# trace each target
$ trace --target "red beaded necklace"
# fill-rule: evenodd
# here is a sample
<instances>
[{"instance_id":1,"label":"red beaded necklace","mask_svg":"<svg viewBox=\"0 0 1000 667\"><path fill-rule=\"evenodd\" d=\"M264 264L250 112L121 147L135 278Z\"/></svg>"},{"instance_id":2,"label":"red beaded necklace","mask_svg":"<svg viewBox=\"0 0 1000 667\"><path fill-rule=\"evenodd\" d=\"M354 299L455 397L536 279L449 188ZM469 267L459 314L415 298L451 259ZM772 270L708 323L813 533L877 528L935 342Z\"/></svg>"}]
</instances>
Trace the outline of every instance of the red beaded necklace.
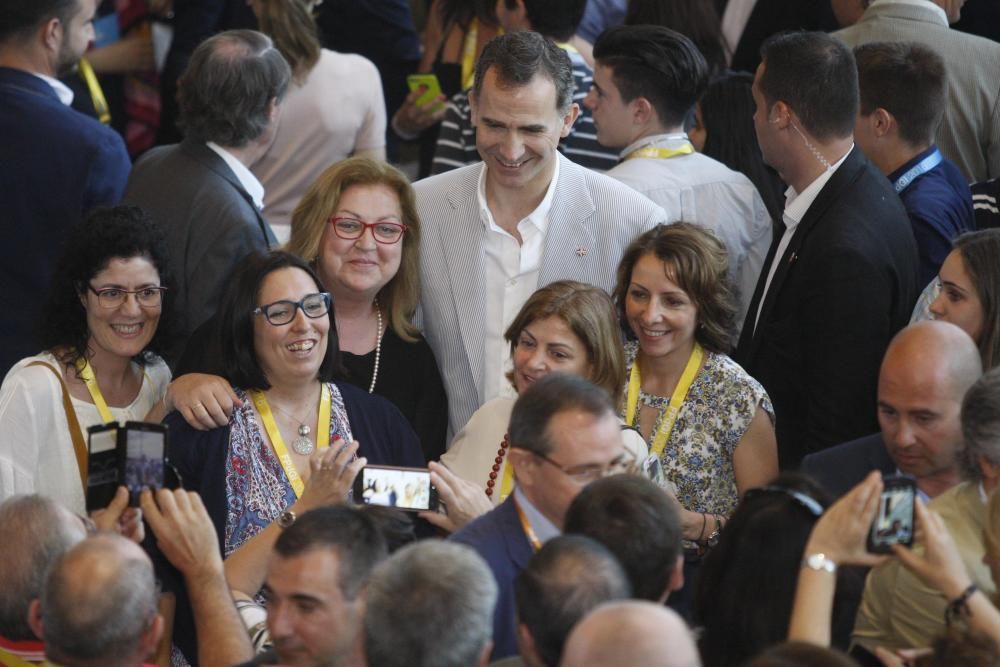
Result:
<instances>
[{"instance_id":1,"label":"red beaded necklace","mask_svg":"<svg viewBox=\"0 0 1000 667\"><path fill-rule=\"evenodd\" d=\"M510 446L508 434L505 434L499 448L487 482L485 492L488 497L492 497L497 478L501 469L505 455Z\"/></svg>"}]
</instances>

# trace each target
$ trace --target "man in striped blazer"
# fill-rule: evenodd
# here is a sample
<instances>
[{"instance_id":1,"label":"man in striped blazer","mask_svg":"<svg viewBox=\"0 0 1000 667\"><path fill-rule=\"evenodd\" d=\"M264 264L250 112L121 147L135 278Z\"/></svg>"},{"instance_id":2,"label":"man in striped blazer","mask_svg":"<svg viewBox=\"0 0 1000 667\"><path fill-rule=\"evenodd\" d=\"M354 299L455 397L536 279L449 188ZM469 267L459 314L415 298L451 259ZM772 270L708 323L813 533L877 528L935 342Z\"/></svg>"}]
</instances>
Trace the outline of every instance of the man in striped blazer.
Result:
<instances>
[{"instance_id":1,"label":"man in striped blazer","mask_svg":"<svg viewBox=\"0 0 1000 667\"><path fill-rule=\"evenodd\" d=\"M422 318L425 336L435 353L448 394L450 433L457 432L482 402L514 391L504 377L510 352L502 333L534 289L560 279L574 279L612 290L621 253L636 236L666 219L663 211L651 201L618 182L576 165L557 153L558 140L568 133L580 110L572 101L573 83L571 64L565 51L535 32L513 32L491 40L481 55L470 100L477 130L477 148L484 161L415 183L418 209L423 226L421 242Z\"/></svg>"}]
</instances>

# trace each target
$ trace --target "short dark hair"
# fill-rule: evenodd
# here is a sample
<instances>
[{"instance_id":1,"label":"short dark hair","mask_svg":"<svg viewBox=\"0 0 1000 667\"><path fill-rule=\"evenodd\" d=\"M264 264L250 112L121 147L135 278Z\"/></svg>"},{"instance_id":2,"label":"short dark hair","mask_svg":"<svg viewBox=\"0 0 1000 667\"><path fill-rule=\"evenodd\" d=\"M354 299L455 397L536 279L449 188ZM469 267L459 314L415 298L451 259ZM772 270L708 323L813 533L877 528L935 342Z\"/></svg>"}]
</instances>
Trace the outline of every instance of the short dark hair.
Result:
<instances>
[{"instance_id":1,"label":"short dark hair","mask_svg":"<svg viewBox=\"0 0 1000 667\"><path fill-rule=\"evenodd\" d=\"M841 41L825 33L800 31L783 33L767 38L761 48L763 72L758 85L770 109L776 101L783 101L794 111L807 131L821 141L852 136L859 110L859 95L857 70L851 50Z\"/></svg>"},{"instance_id":2,"label":"short dark hair","mask_svg":"<svg viewBox=\"0 0 1000 667\"><path fill-rule=\"evenodd\" d=\"M877 42L860 45L854 49L859 81L861 114L869 115L877 108L884 108L896 118L901 138L909 144L933 143L936 130L942 119L946 103L947 79L944 63L940 56L930 48L916 43L898 42Z\"/></svg>"},{"instance_id":3,"label":"short dark hair","mask_svg":"<svg viewBox=\"0 0 1000 667\"><path fill-rule=\"evenodd\" d=\"M597 480L585 487L570 505L566 515L565 532L582 534L603 544L616 556L628 575L635 597L658 602L667 590L677 558L683 552L680 517L676 504L662 489L649 479L631 474L621 474Z\"/></svg>"},{"instance_id":4,"label":"short dark hair","mask_svg":"<svg viewBox=\"0 0 1000 667\"><path fill-rule=\"evenodd\" d=\"M572 628L590 611L602 603L630 598L631 590L626 574L613 554L602 544L585 536L564 534L548 541L530 560L514 581L514 589L518 621L527 626L534 641L538 655L545 665L556 665L560 662L565 642Z\"/></svg>"},{"instance_id":5,"label":"short dark hair","mask_svg":"<svg viewBox=\"0 0 1000 667\"><path fill-rule=\"evenodd\" d=\"M726 58L729 51L721 27L721 20L714 3L703 0L628 0L623 25L652 25L668 27L685 35L695 44L708 63L709 68L712 72L726 69Z\"/></svg>"},{"instance_id":6,"label":"short dark hair","mask_svg":"<svg viewBox=\"0 0 1000 667\"><path fill-rule=\"evenodd\" d=\"M181 126L187 136L202 142L214 142L223 146L242 147L261 136L270 123L271 102L283 98L290 80L290 68L268 36L252 30L230 30L218 34L202 42L195 50L178 86L178 99Z\"/></svg>"},{"instance_id":7,"label":"short dark hair","mask_svg":"<svg viewBox=\"0 0 1000 667\"><path fill-rule=\"evenodd\" d=\"M661 123L667 126L681 125L693 110L697 101L708 85L709 69L705 59L692 41L680 33L665 27L649 25L615 26L603 32L595 42L593 53L595 61L613 70L612 78L624 102L630 102L638 97L645 97L654 108Z\"/></svg>"},{"instance_id":8,"label":"short dark hair","mask_svg":"<svg viewBox=\"0 0 1000 667\"><path fill-rule=\"evenodd\" d=\"M517 31L496 37L486 44L476 65L475 76L472 94L479 99L486 74L492 67L495 71L497 84L508 89L526 85L537 75L541 75L553 82L556 90L556 109L561 113L567 112L572 104L575 87L571 62L565 51L550 40L535 32Z\"/></svg>"},{"instance_id":9,"label":"short dark hair","mask_svg":"<svg viewBox=\"0 0 1000 667\"><path fill-rule=\"evenodd\" d=\"M588 0L523 0L526 16L533 30L546 37L563 42L569 41L575 34L583 17ZM505 4L508 9L516 9L516 0L505 0Z\"/></svg>"},{"instance_id":10,"label":"short dark hair","mask_svg":"<svg viewBox=\"0 0 1000 667\"><path fill-rule=\"evenodd\" d=\"M280 534L274 546L274 554L284 559L296 557L310 551L323 549L336 551L339 562L339 587L345 598L354 599L367 582L374 567L389 556L387 543L375 520L368 513L350 505L335 505L318 508L305 513Z\"/></svg>"},{"instance_id":11,"label":"short dark hair","mask_svg":"<svg viewBox=\"0 0 1000 667\"><path fill-rule=\"evenodd\" d=\"M694 338L709 351L727 354L732 345L736 310L735 299L729 278L729 262L726 248L714 234L700 225L686 222L668 224L660 224L636 238L625 251L617 269L617 282L613 293L627 338L634 340L635 335L627 324L624 311L628 291L635 266L643 256L652 255L663 262L670 278L687 294L697 308L697 325Z\"/></svg>"},{"instance_id":12,"label":"short dark hair","mask_svg":"<svg viewBox=\"0 0 1000 667\"><path fill-rule=\"evenodd\" d=\"M607 392L581 377L562 373L551 373L534 383L517 398L512 411L508 431L511 446L546 456L553 450L548 428L553 416L571 410L578 410L595 417L614 414L614 408Z\"/></svg>"},{"instance_id":13,"label":"short dark hair","mask_svg":"<svg viewBox=\"0 0 1000 667\"><path fill-rule=\"evenodd\" d=\"M855 667L858 663L846 654L835 648L822 646L807 642L799 641L788 641L770 646L743 667Z\"/></svg>"},{"instance_id":14,"label":"short dark hair","mask_svg":"<svg viewBox=\"0 0 1000 667\"><path fill-rule=\"evenodd\" d=\"M95 275L105 269L113 258L146 258L159 273L160 285L168 288L163 294L160 319L156 331L147 348L136 357L135 362L142 364L152 361L154 353L159 355L172 338L171 317L175 296L173 289L175 285L165 238L162 232L139 207L122 205L117 207L95 209L68 233L61 259L55 264L55 272L38 325L38 336L42 349L58 351L61 362L69 365L87 355L90 336L86 310L81 299Z\"/></svg>"},{"instance_id":15,"label":"short dark hair","mask_svg":"<svg viewBox=\"0 0 1000 667\"><path fill-rule=\"evenodd\" d=\"M82 0L4 0L0 5L0 43L5 43L9 41L22 41L30 38L41 25L53 18L57 18L64 26L78 12L82 9Z\"/></svg>"},{"instance_id":16,"label":"short dark hair","mask_svg":"<svg viewBox=\"0 0 1000 667\"><path fill-rule=\"evenodd\" d=\"M212 333L213 338L211 347L218 354L222 373L234 385L246 389L267 389L271 386L258 361L254 343L254 309L259 306L258 299L261 287L268 275L280 269L291 268L302 270L310 276L317 286L317 291L324 291L311 265L295 255L282 251L265 252L251 253L239 263L226 283ZM327 347L324 359L319 369L318 380L332 381L345 376L341 364L334 309L332 303L328 315L330 325L327 335Z\"/></svg>"}]
</instances>

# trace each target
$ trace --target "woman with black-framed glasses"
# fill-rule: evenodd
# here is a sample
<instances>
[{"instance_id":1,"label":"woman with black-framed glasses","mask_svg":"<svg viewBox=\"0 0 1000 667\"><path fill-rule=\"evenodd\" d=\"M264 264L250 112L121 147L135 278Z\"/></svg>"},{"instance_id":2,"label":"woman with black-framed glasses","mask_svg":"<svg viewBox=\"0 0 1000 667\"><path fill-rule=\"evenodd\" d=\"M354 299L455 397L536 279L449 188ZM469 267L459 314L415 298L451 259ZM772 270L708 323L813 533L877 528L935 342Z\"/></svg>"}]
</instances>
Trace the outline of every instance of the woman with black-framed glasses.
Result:
<instances>
[{"instance_id":1,"label":"woman with black-framed glasses","mask_svg":"<svg viewBox=\"0 0 1000 667\"><path fill-rule=\"evenodd\" d=\"M96 210L65 239L66 249L56 269L39 328L42 353L22 360L10 370L0 390L0 499L19 493L39 493L55 498L72 511L85 514L84 480L86 473L88 427L112 421L158 421L172 408L170 371L158 353L169 332L166 327L171 299L171 272L162 235L139 208L122 206ZM24 294L24 300L38 299L38 294Z\"/></svg>"},{"instance_id":2,"label":"woman with black-framed glasses","mask_svg":"<svg viewBox=\"0 0 1000 667\"><path fill-rule=\"evenodd\" d=\"M315 273L305 261L287 251L251 255L240 263L229 280L216 318L214 335L226 344L210 346L220 355L219 366L239 400L226 425L209 430L195 430L175 411L164 420L171 432L171 457L186 489L198 491L217 528L225 559L226 576L232 589L254 597L263 584L268 556L280 531L309 509L345 501L356 474L367 463L422 468L424 461L416 435L401 413L388 401L342 380L334 299L322 289ZM168 586L179 595L174 641L188 657L194 657L194 630L186 604L183 582L177 579Z\"/></svg>"},{"instance_id":3,"label":"woman with black-framed glasses","mask_svg":"<svg viewBox=\"0 0 1000 667\"><path fill-rule=\"evenodd\" d=\"M338 326L339 345L348 380L372 393L383 396L397 406L419 435L426 460L436 460L444 452L447 426L447 400L434 355L412 321L420 296L419 254L421 231L412 188L404 174L387 164L362 157L345 160L327 168L313 184L292 214L291 237L285 249L307 260L315 270L321 284L331 293Z\"/></svg>"}]
</instances>

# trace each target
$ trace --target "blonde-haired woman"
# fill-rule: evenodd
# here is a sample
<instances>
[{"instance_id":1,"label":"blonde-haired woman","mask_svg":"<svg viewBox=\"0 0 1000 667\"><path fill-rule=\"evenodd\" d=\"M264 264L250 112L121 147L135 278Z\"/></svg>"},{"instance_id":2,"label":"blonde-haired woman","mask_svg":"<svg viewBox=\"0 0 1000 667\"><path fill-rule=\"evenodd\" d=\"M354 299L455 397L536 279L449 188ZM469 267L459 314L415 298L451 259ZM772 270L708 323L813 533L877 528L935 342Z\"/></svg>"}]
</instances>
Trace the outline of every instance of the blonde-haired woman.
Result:
<instances>
[{"instance_id":1,"label":"blonde-haired woman","mask_svg":"<svg viewBox=\"0 0 1000 667\"><path fill-rule=\"evenodd\" d=\"M418 433L426 460L436 460L444 450L447 421L447 401L434 355L411 321L420 296L419 263L420 225L411 184L401 172L384 162L362 157L348 159L327 168L312 185L293 213L290 239L286 249L312 263L324 288L332 294L342 360L353 383L394 403Z\"/></svg>"},{"instance_id":2,"label":"blonde-haired woman","mask_svg":"<svg viewBox=\"0 0 1000 667\"><path fill-rule=\"evenodd\" d=\"M260 30L269 36L289 64L293 74L293 81L280 105L280 117L272 142L267 151L251 168L267 192L267 217L279 241L287 241L292 211L310 185L327 166L351 156L385 157L386 112L380 76L374 64L362 56L321 49L312 12L317 0L251 0L251 5L259 23Z\"/></svg>"}]
</instances>

